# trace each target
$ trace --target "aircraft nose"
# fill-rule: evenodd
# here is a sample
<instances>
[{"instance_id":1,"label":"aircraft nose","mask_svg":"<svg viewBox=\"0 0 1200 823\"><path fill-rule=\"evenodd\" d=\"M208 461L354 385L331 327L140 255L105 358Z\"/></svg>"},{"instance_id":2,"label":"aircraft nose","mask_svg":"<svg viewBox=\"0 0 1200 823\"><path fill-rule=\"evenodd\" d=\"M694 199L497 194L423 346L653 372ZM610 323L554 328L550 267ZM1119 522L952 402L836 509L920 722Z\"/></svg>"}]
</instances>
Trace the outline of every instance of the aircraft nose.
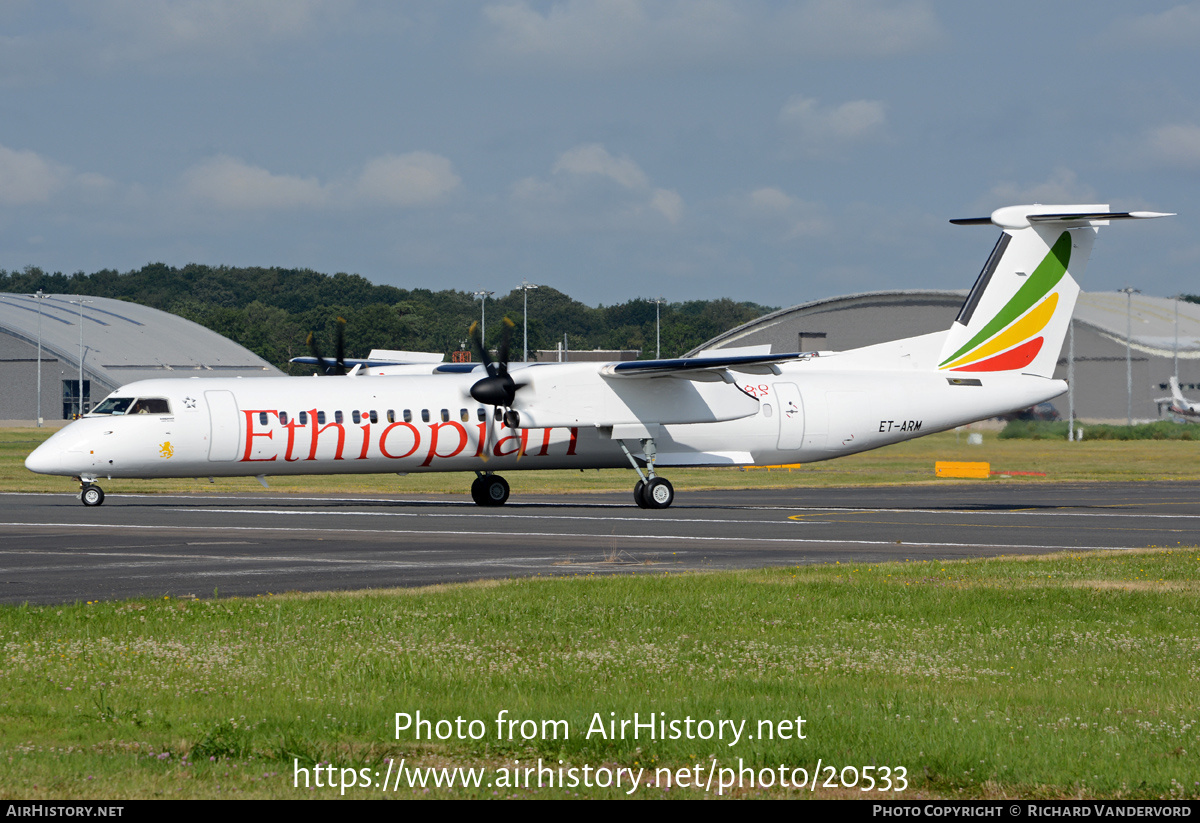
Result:
<instances>
[{"instance_id":1,"label":"aircraft nose","mask_svg":"<svg viewBox=\"0 0 1200 823\"><path fill-rule=\"evenodd\" d=\"M26 468L34 473L54 474L59 471L61 464L61 455L59 449L48 443L44 443L39 446L26 458L25 463Z\"/></svg>"}]
</instances>

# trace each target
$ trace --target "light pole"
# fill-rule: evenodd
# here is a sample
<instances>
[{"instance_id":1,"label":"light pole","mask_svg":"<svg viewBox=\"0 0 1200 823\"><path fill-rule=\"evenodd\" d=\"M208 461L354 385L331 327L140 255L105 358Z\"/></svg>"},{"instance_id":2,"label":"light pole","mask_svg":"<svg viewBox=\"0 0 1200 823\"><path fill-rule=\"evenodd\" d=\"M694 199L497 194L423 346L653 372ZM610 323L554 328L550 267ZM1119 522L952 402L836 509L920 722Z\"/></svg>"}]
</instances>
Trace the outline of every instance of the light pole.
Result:
<instances>
[{"instance_id":1,"label":"light pole","mask_svg":"<svg viewBox=\"0 0 1200 823\"><path fill-rule=\"evenodd\" d=\"M83 363L84 357L83 334L83 308L84 304L90 304L96 302L92 300L81 299L69 301L79 305L79 365L78 388L78 417L83 417Z\"/></svg>"},{"instance_id":2,"label":"light pole","mask_svg":"<svg viewBox=\"0 0 1200 823\"><path fill-rule=\"evenodd\" d=\"M42 404L42 389L41 385L42 367L42 300L48 298L40 288L35 294L30 296L37 301L38 309L38 347L37 370L37 414L36 427L42 427L43 423Z\"/></svg>"},{"instance_id":3,"label":"light pole","mask_svg":"<svg viewBox=\"0 0 1200 823\"><path fill-rule=\"evenodd\" d=\"M660 311L661 304L666 302L661 295L660 298L649 300L656 305L656 359L660 359L661 353L661 334Z\"/></svg>"},{"instance_id":4,"label":"light pole","mask_svg":"<svg viewBox=\"0 0 1200 823\"><path fill-rule=\"evenodd\" d=\"M524 293L523 322L524 329L524 345L523 362L528 362L528 330L527 326L528 304L528 291L531 289L538 289L537 285L528 283L523 277L521 288Z\"/></svg>"},{"instance_id":5,"label":"light pole","mask_svg":"<svg viewBox=\"0 0 1200 823\"><path fill-rule=\"evenodd\" d=\"M1075 419L1074 404L1074 322L1072 317L1069 321L1068 342L1068 372L1067 376L1068 384L1068 414L1069 418L1068 435L1069 442L1074 442L1075 436L1074 417Z\"/></svg>"},{"instance_id":6,"label":"light pole","mask_svg":"<svg viewBox=\"0 0 1200 823\"><path fill-rule=\"evenodd\" d=\"M482 345L486 352L486 299L494 294L494 291L479 290L474 292L474 296L481 300L481 339Z\"/></svg>"},{"instance_id":7,"label":"light pole","mask_svg":"<svg viewBox=\"0 0 1200 823\"><path fill-rule=\"evenodd\" d=\"M1178 294L1173 297L1175 310L1174 315L1174 375L1177 382L1179 378L1178 361L1179 339L1179 302L1184 295Z\"/></svg>"},{"instance_id":8,"label":"light pole","mask_svg":"<svg viewBox=\"0 0 1200 823\"><path fill-rule=\"evenodd\" d=\"M1119 291L1126 294L1127 298L1127 354L1126 358L1127 364L1127 426L1132 426L1132 377L1131 354L1131 304L1132 294L1141 292L1139 290L1128 286Z\"/></svg>"}]
</instances>

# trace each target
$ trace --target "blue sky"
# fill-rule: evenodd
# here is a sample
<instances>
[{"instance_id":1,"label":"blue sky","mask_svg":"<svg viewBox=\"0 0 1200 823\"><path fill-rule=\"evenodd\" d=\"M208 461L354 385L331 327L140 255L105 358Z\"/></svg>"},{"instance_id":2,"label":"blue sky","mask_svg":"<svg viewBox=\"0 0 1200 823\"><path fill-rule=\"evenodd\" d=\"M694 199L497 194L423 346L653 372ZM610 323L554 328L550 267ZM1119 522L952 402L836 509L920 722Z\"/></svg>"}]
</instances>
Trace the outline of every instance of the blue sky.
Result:
<instances>
[{"instance_id":1,"label":"blue sky","mask_svg":"<svg viewBox=\"0 0 1200 823\"><path fill-rule=\"evenodd\" d=\"M672 301L725 296L779 306L876 288L969 288L995 240L991 229L951 227L946 221L1018 203L1110 203L1117 208L1180 212L1170 220L1117 225L1103 231L1083 284L1091 292L1132 285L1149 294L1198 293L1200 195L1200 3L1030 2L631 0L356 2L352 0L29 2L0 3L0 268L75 271L137 268L148 262L286 266L350 272L400 287L510 290L526 278L595 305L661 295Z\"/></svg>"}]
</instances>

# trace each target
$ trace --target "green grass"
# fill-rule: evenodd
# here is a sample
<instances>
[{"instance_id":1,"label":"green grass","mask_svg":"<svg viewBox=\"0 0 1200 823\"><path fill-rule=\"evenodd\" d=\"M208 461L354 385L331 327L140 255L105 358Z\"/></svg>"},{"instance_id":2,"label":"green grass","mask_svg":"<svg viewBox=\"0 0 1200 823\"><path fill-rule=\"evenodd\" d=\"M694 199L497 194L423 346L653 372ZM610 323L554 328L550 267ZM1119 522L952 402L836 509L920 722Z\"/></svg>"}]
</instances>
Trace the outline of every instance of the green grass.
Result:
<instances>
[{"instance_id":1,"label":"green grass","mask_svg":"<svg viewBox=\"0 0 1200 823\"><path fill-rule=\"evenodd\" d=\"M1200 698L1194 686L1200 676L1200 549L1164 549L970 561L840 565L698 575L526 580L356 594L288 595L245 599L140 601L0 609L0 795L8 798L333 797L338 789L293 789L293 764L386 771L388 757L413 765L483 766L491 779L512 762L640 768L752 765L756 768L874 765L906 768L909 789L898 797L1200 797ZM608 740L582 737L597 712L605 720L659 711L670 718L772 720L804 717L807 740L743 740L736 746L700 740ZM409 731L395 739L394 713L419 711L425 719L480 719L488 729L484 740L417 741ZM568 739L495 739L495 717L506 708L510 718L567 721ZM431 790L432 796L620 796L616 789L541 789ZM863 796L858 790L784 791L775 787L765 795ZM346 796L379 797L380 791L354 788ZM639 796L660 796L664 790L642 785ZM429 796L406 788L387 796Z\"/></svg>"},{"instance_id":2,"label":"green grass","mask_svg":"<svg viewBox=\"0 0 1200 823\"><path fill-rule=\"evenodd\" d=\"M1200 441L1155 440L1067 442L1063 440L1002 439L988 431L981 446L968 446L966 435L937 434L873 451L791 469L664 469L677 490L786 487L815 487L963 482L987 482L1200 480ZM423 493L468 494L472 473L440 473L436 474L268 477L272 491L302 494L332 493L405 495ZM635 477L629 470L504 471L514 494L555 494L600 491L630 492ZM76 492L79 486L68 478L36 475L24 469L23 460L50 432L34 429L0 429L0 491ZM203 478L176 480L101 480L102 487L109 493L193 492L198 493L263 492L254 478L217 478L214 484ZM934 479L934 461L989 461L996 472L1041 472L1046 478L1022 476L981 481L951 481Z\"/></svg>"},{"instance_id":3,"label":"green grass","mask_svg":"<svg viewBox=\"0 0 1200 823\"><path fill-rule=\"evenodd\" d=\"M1076 428L1082 431L1085 440L1125 441L1130 440L1164 440L1191 441L1197 439L1200 432L1190 424L1167 421L1158 421L1150 423L1141 423L1130 426L1107 424L1076 424ZM1002 439L1066 440L1069 427L1067 421L1012 421L997 435Z\"/></svg>"}]
</instances>

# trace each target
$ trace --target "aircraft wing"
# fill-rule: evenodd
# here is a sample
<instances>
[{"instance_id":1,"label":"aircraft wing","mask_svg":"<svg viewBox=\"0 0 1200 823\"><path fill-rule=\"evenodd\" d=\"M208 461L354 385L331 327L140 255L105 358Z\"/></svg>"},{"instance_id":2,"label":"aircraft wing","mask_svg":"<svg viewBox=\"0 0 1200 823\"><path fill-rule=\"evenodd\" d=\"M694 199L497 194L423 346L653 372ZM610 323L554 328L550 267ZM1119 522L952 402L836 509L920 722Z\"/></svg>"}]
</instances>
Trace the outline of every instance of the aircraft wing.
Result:
<instances>
[{"instance_id":1,"label":"aircraft wing","mask_svg":"<svg viewBox=\"0 0 1200 823\"><path fill-rule=\"evenodd\" d=\"M780 374L778 364L811 359L819 355L816 351L799 353L725 356L707 356L686 358L640 361L626 361L605 365L600 372L603 377L611 379L637 379L671 377L707 382L735 382L730 371L754 374Z\"/></svg>"}]
</instances>

